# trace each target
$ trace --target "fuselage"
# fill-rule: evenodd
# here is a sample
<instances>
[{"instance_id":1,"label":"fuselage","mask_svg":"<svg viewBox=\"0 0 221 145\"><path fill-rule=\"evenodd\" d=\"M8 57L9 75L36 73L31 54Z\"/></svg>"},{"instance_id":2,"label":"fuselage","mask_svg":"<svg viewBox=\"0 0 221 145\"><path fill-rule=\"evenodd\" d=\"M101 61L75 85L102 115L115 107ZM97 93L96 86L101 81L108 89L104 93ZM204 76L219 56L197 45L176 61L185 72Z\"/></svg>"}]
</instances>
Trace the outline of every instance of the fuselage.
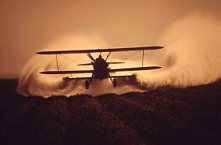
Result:
<instances>
[{"instance_id":1,"label":"fuselage","mask_svg":"<svg viewBox=\"0 0 221 145\"><path fill-rule=\"evenodd\" d=\"M99 79L101 80L109 77L108 64L100 55L94 62L93 65L94 73L93 71L92 77L95 79Z\"/></svg>"}]
</instances>

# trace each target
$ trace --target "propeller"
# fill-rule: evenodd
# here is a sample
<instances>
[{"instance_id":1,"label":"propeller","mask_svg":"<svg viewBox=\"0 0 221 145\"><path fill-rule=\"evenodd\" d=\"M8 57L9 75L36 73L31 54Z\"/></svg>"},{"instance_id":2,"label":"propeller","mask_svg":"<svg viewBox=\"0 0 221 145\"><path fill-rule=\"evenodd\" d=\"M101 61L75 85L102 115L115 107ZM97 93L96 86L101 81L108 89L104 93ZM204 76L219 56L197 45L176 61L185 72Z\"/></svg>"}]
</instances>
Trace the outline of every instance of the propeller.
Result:
<instances>
[{"instance_id":1,"label":"propeller","mask_svg":"<svg viewBox=\"0 0 221 145\"><path fill-rule=\"evenodd\" d=\"M95 60L91 54L89 53L87 55L94 63L95 61Z\"/></svg>"}]
</instances>

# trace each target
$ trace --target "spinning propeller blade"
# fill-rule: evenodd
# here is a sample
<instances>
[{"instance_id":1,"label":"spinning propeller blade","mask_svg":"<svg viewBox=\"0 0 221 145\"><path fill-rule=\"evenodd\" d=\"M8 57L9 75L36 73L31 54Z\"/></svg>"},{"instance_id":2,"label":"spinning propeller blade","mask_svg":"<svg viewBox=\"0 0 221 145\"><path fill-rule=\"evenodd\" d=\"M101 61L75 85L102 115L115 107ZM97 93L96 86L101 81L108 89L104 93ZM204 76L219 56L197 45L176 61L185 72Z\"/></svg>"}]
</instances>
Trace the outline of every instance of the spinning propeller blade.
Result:
<instances>
[{"instance_id":1,"label":"spinning propeller blade","mask_svg":"<svg viewBox=\"0 0 221 145\"><path fill-rule=\"evenodd\" d=\"M89 53L87 55L94 63L95 61L95 60L91 54Z\"/></svg>"}]
</instances>

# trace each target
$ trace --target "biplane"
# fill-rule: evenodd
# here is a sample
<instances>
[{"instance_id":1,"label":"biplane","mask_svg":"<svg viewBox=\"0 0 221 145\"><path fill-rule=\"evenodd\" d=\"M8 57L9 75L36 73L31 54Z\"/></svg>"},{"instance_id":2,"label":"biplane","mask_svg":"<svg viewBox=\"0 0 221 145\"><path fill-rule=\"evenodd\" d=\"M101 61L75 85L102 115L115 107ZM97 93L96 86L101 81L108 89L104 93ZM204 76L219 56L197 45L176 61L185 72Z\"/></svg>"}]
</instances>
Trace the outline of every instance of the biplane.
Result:
<instances>
[{"instance_id":1,"label":"biplane","mask_svg":"<svg viewBox=\"0 0 221 145\"><path fill-rule=\"evenodd\" d=\"M55 55L56 57L57 70L53 71L44 71L39 73L44 74L78 74L87 73L92 75L89 77L79 77L75 78L71 77L65 77L62 79L67 80L85 80L85 89L89 89L91 82L95 79L101 80L106 79L110 79L114 87L118 86L117 85L117 80L118 78L133 77L133 75L112 75L112 73L118 72L139 71L158 69L162 68L159 66L143 66L145 49L146 50L154 50L161 49L164 47L160 46L150 46L146 47L138 47L116 48L96 49L76 50L67 50L47 51L41 51L37 52L37 54L46 55ZM109 65L116 64L121 64L126 62L115 62L107 61L111 54L111 53L118 52L124 52L126 51L142 51L142 66L140 67L121 68L117 68L113 69L109 68ZM93 69L87 70L68 70L64 71L59 69L57 56L63 54L87 54L91 61L92 62L81 64L78 65L81 66L85 66L89 65L93 66ZM95 59L91 54L92 53L100 53L99 57ZM105 59L101 56L103 52L107 52L108 54Z\"/></svg>"}]
</instances>

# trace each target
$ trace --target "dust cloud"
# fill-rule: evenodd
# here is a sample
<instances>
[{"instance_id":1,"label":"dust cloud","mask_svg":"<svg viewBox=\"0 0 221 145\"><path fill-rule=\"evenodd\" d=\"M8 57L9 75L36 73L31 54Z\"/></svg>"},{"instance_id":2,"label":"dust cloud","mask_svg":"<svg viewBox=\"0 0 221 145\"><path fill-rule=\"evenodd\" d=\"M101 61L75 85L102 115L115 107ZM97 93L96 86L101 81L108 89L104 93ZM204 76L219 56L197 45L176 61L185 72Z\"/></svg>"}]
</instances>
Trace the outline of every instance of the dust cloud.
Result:
<instances>
[{"instance_id":1,"label":"dust cloud","mask_svg":"<svg viewBox=\"0 0 221 145\"><path fill-rule=\"evenodd\" d=\"M148 87L171 86L180 87L184 87L210 83L215 81L221 77L221 52L220 54L221 46L221 22L216 19L216 18L209 14L204 14L196 12L186 17L177 21L162 35L159 41L165 45L165 49L158 54L154 54L149 57L156 62L164 67L163 69L155 73L147 72L139 73L138 77L140 81Z\"/></svg>"},{"instance_id":2,"label":"dust cloud","mask_svg":"<svg viewBox=\"0 0 221 145\"><path fill-rule=\"evenodd\" d=\"M221 55L220 51L221 47L221 23L216 18L209 14L204 14L197 12L194 13L174 22L158 39L159 44L163 44L165 48L158 51L149 51L145 53L145 65L159 65L164 68L158 70L144 71L136 73L136 79L134 82L126 80L127 81L120 81L121 83L119 87L113 89L111 82L108 80L99 81L99 82L94 81L88 91L84 87L84 81L63 81L64 75L45 75L39 74L40 71L49 70L56 70L55 56L42 56L36 55L27 63L22 72L19 80L18 91L19 93L27 96L32 95L48 96L55 95L64 95L68 96L81 93L86 93L94 95L97 95L105 93L122 93L132 91L147 91L151 89L163 86L185 87L209 83L215 81L221 77L221 67L219 66L221 62ZM67 35L56 40L43 50L56 49L54 50L68 49L105 48L109 46L99 35L90 37ZM118 53L111 55L111 60L116 61L126 61L126 64L110 67L127 67L138 66L140 65L141 57L140 52L132 53ZM91 60L85 55L68 55L69 59L72 59L71 66L64 69L66 70L79 69L76 64L89 62ZM68 59L60 58L59 65L63 66L68 64ZM85 69L91 69L93 68L87 67ZM77 77L73 75L72 77Z\"/></svg>"}]
</instances>

